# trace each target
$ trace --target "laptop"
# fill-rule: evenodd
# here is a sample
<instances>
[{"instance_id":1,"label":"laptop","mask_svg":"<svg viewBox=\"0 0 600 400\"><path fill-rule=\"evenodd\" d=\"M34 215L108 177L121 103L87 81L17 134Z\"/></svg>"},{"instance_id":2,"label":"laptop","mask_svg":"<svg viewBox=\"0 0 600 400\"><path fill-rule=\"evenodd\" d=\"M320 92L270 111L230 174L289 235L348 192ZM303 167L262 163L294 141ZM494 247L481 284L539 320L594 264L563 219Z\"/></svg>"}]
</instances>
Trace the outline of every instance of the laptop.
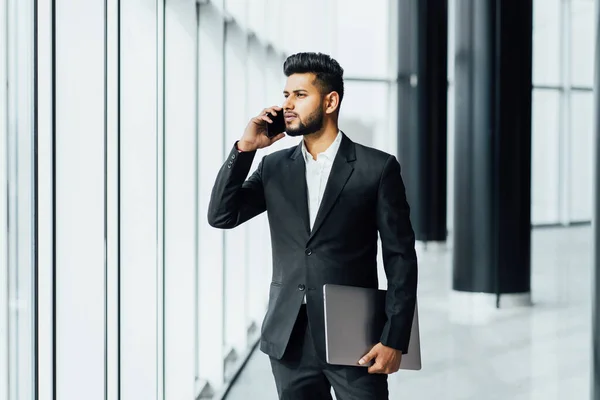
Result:
<instances>
[{"instance_id":1,"label":"laptop","mask_svg":"<svg viewBox=\"0 0 600 400\"><path fill-rule=\"evenodd\" d=\"M380 337L387 319L385 312L385 301L386 291L382 290L330 284L325 284L323 288L324 298L326 359L327 363L336 365L359 366L358 362L362 356L366 354L380 341ZM408 350L402 357L400 369L411 370L421 370L421 362L420 340L417 305L415 306L415 311Z\"/></svg>"}]
</instances>

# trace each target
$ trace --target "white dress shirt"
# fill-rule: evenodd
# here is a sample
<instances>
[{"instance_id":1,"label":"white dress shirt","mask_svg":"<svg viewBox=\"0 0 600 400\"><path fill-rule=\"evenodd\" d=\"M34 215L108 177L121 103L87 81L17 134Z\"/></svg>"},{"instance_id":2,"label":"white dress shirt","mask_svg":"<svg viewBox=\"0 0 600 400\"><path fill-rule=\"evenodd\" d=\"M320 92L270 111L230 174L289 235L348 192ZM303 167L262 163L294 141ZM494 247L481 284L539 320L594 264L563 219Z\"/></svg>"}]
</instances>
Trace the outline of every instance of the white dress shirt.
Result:
<instances>
[{"instance_id":1,"label":"white dress shirt","mask_svg":"<svg viewBox=\"0 0 600 400\"><path fill-rule=\"evenodd\" d=\"M302 142L302 151L305 162L306 168L307 197L310 223L310 229L312 230L325 190L326 186L334 161L342 140L342 135L340 130L332 143L325 151L318 154L315 161L306 148L304 140ZM306 303L306 294L304 297L304 303Z\"/></svg>"},{"instance_id":2,"label":"white dress shirt","mask_svg":"<svg viewBox=\"0 0 600 400\"><path fill-rule=\"evenodd\" d=\"M306 179L308 199L308 205L310 221L310 228L312 230L324 193L326 186L333 164L335 158L340 146L342 137L341 133L338 131L336 138L328 148L323 152L318 154L315 161L306 148L304 140L302 143L302 151L306 166Z\"/></svg>"}]
</instances>

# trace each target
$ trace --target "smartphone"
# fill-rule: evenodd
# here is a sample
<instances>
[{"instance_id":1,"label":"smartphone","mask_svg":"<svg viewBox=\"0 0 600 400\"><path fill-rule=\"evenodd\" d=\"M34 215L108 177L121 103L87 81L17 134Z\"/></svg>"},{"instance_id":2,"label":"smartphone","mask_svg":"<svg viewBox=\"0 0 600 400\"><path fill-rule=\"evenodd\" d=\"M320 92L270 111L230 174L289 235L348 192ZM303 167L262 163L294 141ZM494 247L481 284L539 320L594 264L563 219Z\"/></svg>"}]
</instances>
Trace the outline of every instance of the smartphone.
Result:
<instances>
[{"instance_id":1,"label":"smartphone","mask_svg":"<svg viewBox=\"0 0 600 400\"><path fill-rule=\"evenodd\" d=\"M285 131L286 127L284 115L284 110L279 110L281 111L277 111L277 115L273 116L270 112L266 113L273 122L274 123L267 123L266 135L270 138L274 137L281 133Z\"/></svg>"}]
</instances>

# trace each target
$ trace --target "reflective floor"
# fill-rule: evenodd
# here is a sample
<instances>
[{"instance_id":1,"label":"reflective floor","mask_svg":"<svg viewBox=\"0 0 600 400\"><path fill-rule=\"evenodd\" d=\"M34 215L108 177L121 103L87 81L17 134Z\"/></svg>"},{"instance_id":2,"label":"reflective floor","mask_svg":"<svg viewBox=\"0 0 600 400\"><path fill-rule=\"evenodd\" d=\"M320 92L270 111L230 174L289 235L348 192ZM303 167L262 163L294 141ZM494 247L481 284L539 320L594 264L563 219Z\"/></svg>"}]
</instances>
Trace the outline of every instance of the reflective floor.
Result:
<instances>
[{"instance_id":1,"label":"reflective floor","mask_svg":"<svg viewBox=\"0 0 600 400\"><path fill-rule=\"evenodd\" d=\"M591 303L591 226L567 228L542 228L532 231L532 287L533 307L494 311L488 321L468 324L457 322L456 313L450 307L451 289L451 249L419 249L420 270L419 287L419 306L423 368L420 372L402 371L390 376L390 399L417 399L542 400L561 399L586 400L590 398ZM277 396L267 356L256 350L227 396L227 400L276 400Z\"/></svg>"}]
</instances>

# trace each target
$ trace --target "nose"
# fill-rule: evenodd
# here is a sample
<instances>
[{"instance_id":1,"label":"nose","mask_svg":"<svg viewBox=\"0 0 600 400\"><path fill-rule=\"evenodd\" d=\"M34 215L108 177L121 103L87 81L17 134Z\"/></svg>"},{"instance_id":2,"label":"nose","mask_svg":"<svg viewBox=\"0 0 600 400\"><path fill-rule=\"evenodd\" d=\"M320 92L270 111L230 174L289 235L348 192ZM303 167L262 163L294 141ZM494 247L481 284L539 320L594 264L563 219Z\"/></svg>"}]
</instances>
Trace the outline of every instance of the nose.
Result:
<instances>
[{"instance_id":1,"label":"nose","mask_svg":"<svg viewBox=\"0 0 600 400\"><path fill-rule=\"evenodd\" d=\"M284 100L282 107L284 111L289 110L293 110L293 101L291 101L291 95Z\"/></svg>"}]
</instances>

